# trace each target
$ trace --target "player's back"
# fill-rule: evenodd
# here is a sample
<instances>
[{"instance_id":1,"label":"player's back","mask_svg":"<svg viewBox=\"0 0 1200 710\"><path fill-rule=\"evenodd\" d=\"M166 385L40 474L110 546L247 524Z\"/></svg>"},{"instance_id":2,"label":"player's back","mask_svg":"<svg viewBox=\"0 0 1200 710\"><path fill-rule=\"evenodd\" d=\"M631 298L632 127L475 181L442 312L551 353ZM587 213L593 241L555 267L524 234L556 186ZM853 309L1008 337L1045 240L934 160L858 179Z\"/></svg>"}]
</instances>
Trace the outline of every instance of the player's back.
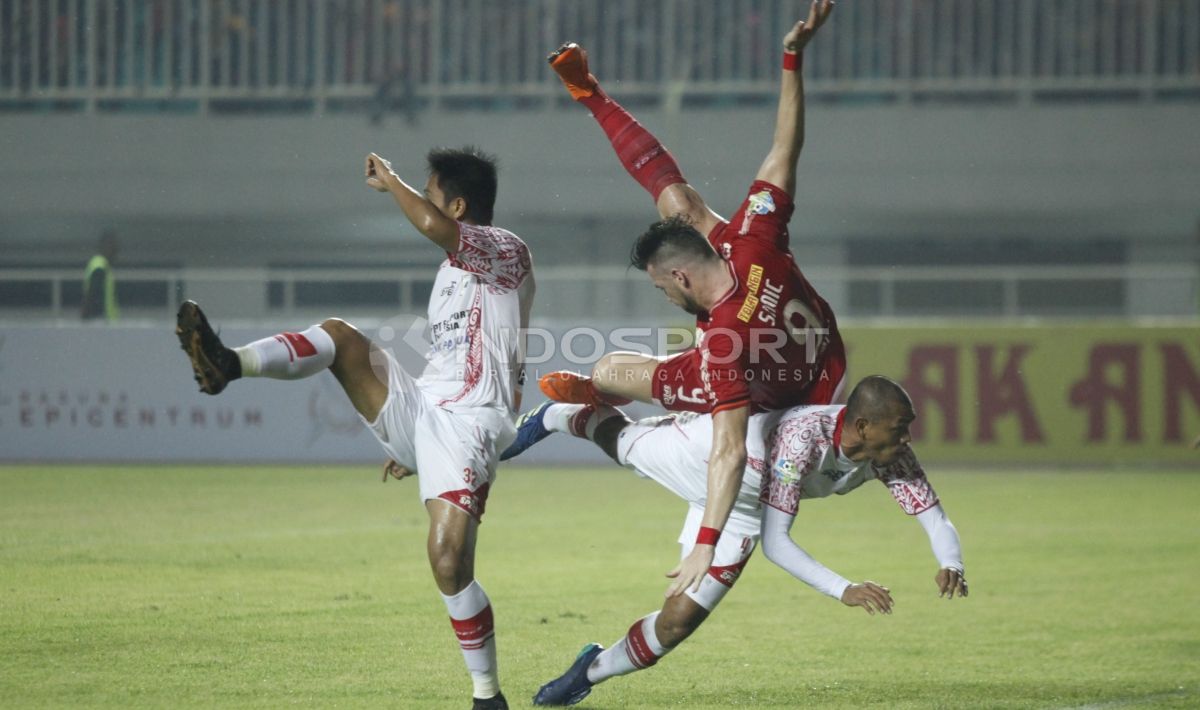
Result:
<instances>
[{"instance_id":1,"label":"player's back","mask_svg":"<svg viewBox=\"0 0 1200 710\"><path fill-rule=\"evenodd\" d=\"M830 404L845 371L845 353L833 310L804 276L791 253L788 242L787 222L794 210L788 194L770 183L756 181L733 222L720 224L709 235L710 243L732 266L738 283L733 293L713 310L706 321L698 320L699 329L725 328L738 334L749 360L747 378L751 401L757 408L773 410L804 404Z\"/></svg>"}]
</instances>

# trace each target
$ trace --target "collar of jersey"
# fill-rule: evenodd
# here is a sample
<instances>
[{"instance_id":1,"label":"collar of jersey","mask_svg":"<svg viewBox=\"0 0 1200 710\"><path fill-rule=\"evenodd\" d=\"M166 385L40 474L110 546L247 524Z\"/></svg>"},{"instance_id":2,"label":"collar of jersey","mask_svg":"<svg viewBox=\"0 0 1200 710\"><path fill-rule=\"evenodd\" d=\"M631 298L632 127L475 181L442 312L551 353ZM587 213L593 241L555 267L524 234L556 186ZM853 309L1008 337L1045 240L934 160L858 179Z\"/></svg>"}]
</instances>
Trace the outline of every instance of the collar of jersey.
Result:
<instances>
[{"instance_id":1,"label":"collar of jersey","mask_svg":"<svg viewBox=\"0 0 1200 710\"><path fill-rule=\"evenodd\" d=\"M841 443L842 434L846 412L846 409L843 407L836 416L836 422L833 437L833 441L835 449L839 458L845 458L842 452Z\"/></svg>"},{"instance_id":2,"label":"collar of jersey","mask_svg":"<svg viewBox=\"0 0 1200 710\"><path fill-rule=\"evenodd\" d=\"M710 313L730 298L740 288L740 282L735 271L732 262L726 261L726 265L730 275L733 280L733 286L707 311Z\"/></svg>"}]
</instances>

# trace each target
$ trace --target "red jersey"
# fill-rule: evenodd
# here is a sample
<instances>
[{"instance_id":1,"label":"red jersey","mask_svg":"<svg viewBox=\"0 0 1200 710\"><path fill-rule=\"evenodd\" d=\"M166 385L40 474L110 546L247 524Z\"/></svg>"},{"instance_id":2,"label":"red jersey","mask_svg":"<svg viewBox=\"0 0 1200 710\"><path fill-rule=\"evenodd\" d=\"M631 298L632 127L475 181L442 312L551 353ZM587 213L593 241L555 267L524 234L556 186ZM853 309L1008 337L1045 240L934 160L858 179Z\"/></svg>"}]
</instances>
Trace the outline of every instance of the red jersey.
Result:
<instances>
[{"instance_id":1,"label":"red jersey","mask_svg":"<svg viewBox=\"0 0 1200 710\"><path fill-rule=\"evenodd\" d=\"M779 410L798 405L830 403L845 372L845 352L832 309L804 277L790 252L787 225L794 211L793 201L785 191L765 181L755 181L733 221L718 224L707 237L714 248L728 263L736 284L711 310L696 317L701 380L711 413L752 404L755 410Z\"/></svg>"}]
</instances>

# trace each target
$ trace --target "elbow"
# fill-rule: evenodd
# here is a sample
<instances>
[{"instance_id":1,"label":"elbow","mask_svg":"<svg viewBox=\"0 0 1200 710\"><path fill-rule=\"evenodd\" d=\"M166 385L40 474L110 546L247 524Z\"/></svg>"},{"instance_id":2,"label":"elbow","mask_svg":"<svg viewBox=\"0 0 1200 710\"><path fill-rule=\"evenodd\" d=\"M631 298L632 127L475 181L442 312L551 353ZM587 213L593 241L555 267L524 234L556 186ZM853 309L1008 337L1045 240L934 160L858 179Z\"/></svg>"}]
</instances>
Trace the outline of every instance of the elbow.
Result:
<instances>
[{"instance_id":1,"label":"elbow","mask_svg":"<svg viewBox=\"0 0 1200 710\"><path fill-rule=\"evenodd\" d=\"M774 531L763 536L761 540L762 553L766 559L777 566L784 567L788 556L788 552L795 549L795 545L788 534L782 531Z\"/></svg>"},{"instance_id":2,"label":"elbow","mask_svg":"<svg viewBox=\"0 0 1200 710\"><path fill-rule=\"evenodd\" d=\"M778 564L778 557L779 545L777 540L772 536L764 536L761 541L761 545L763 554L766 559L774 564Z\"/></svg>"}]
</instances>

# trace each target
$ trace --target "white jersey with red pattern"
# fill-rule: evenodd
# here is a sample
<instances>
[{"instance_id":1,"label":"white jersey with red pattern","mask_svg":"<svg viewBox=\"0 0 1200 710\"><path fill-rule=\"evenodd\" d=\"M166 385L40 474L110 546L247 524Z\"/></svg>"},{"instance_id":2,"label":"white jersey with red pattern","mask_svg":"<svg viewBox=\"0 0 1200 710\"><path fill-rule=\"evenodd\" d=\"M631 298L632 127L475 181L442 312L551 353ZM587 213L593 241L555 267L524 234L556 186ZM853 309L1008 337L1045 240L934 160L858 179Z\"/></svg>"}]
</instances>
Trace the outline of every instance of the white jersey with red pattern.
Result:
<instances>
[{"instance_id":1,"label":"white jersey with red pattern","mask_svg":"<svg viewBox=\"0 0 1200 710\"><path fill-rule=\"evenodd\" d=\"M525 349L524 331L527 326L535 288L530 252L525 243L513 233L497 227L471 225L459 221L460 248L440 265L429 300L428 312L431 346L427 356L427 364L418 382L419 386L444 408L500 407L511 413L517 410L520 387L524 377L523 364Z\"/></svg>"},{"instance_id":2,"label":"white jersey with red pattern","mask_svg":"<svg viewBox=\"0 0 1200 710\"><path fill-rule=\"evenodd\" d=\"M768 437L768 468L763 477L759 501L790 515L796 515L799 500L848 493L870 480L878 480L885 484L900 507L909 515L916 515L938 504L938 498L911 448L906 448L896 462L880 469L868 461L854 463L840 454L841 428L845 413L845 405L820 407L800 407L789 410L779 421Z\"/></svg>"}]
</instances>

